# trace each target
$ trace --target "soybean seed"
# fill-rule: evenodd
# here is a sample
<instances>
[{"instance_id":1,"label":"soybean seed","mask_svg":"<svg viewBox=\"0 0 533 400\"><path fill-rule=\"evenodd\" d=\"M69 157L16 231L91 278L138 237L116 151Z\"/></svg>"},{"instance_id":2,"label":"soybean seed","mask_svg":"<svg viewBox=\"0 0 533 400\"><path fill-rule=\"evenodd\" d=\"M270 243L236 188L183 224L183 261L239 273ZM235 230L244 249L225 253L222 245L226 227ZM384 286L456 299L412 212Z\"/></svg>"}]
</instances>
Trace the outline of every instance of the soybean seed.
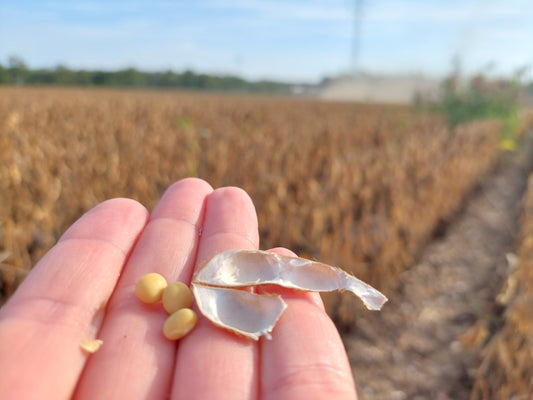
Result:
<instances>
[{"instance_id":1,"label":"soybean seed","mask_svg":"<svg viewBox=\"0 0 533 400\"><path fill-rule=\"evenodd\" d=\"M197 322L197 317L196 313L192 310L188 308L183 308L173 313L173 314L168 317L164 324L163 328L163 332L165 337L170 340L175 340L179 339L183 337L187 334L193 329Z\"/></svg>"},{"instance_id":2,"label":"soybean seed","mask_svg":"<svg viewBox=\"0 0 533 400\"><path fill-rule=\"evenodd\" d=\"M162 296L162 300L163 306L168 313L171 314L183 308L190 308L192 304L192 295L190 290L188 286L181 282L173 282L168 285L164 290Z\"/></svg>"},{"instance_id":3,"label":"soybean seed","mask_svg":"<svg viewBox=\"0 0 533 400\"><path fill-rule=\"evenodd\" d=\"M92 340L82 340L79 344L81 348L87 352L92 354L96 352L101 346L103 344L103 340L99 339L94 339Z\"/></svg>"},{"instance_id":4,"label":"soybean seed","mask_svg":"<svg viewBox=\"0 0 533 400\"><path fill-rule=\"evenodd\" d=\"M163 291L167 286L167 283L164 277L159 274L155 273L148 273L139 279L136 284L135 291L138 298L145 303L153 303L158 301L161 299Z\"/></svg>"}]
</instances>

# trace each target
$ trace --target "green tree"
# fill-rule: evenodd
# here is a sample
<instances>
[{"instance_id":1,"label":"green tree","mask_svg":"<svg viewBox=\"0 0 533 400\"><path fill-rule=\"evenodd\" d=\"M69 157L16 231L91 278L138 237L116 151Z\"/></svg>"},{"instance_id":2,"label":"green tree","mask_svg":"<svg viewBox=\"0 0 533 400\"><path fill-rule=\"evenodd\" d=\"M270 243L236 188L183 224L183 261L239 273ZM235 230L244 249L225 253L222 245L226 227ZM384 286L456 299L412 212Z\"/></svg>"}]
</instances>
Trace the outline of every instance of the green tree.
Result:
<instances>
[{"instance_id":1,"label":"green tree","mask_svg":"<svg viewBox=\"0 0 533 400\"><path fill-rule=\"evenodd\" d=\"M0 84L4 84L9 83L9 79L7 70L6 69L3 65L0 64Z\"/></svg>"},{"instance_id":2,"label":"green tree","mask_svg":"<svg viewBox=\"0 0 533 400\"><path fill-rule=\"evenodd\" d=\"M120 70L115 73L114 81L116 85L123 86L133 86L135 87L146 86L145 74L142 73L133 68L127 68L129 69Z\"/></svg>"},{"instance_id":3,"label":"green tree","mask_svg":"<svg viewBox=\"0 0 533 400\"><path fill-rule=\"evenodd\" d=\"M8 60L8 75L11 83L19 84L23 84L28 73L28 68L26 64L23 59L15 55L11 55Z\"/></svg>"}]
</instances>

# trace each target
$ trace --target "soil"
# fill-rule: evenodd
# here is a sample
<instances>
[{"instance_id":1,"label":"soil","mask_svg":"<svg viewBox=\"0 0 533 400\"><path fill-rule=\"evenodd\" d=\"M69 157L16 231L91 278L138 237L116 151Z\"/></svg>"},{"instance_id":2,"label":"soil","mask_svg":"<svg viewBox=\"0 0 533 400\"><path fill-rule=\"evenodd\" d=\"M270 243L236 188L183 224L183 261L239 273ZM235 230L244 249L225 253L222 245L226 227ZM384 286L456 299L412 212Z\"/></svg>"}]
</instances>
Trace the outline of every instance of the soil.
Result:
<instances>
[{"instance_id":1,"label":"soil","mask_svg":"<svg viewBox=\"0 0 533 400\"><path fill-rule=\"evenodd\" d=\"M417 399L457 400L468 399L480 358L480 346L498 326L502 310L496 301L508 274L516 243L522 199L533 154L530 136L520 153L506 154L489 176L484 178L466 201L462 210L447 226L445 231L425 248L416 265L402 274L398 288L389 297L389 301L379 313L367 312L357 322L357 329L343 335L358 390L359 400L388 400Z\"/></svg>"}]
</instances>

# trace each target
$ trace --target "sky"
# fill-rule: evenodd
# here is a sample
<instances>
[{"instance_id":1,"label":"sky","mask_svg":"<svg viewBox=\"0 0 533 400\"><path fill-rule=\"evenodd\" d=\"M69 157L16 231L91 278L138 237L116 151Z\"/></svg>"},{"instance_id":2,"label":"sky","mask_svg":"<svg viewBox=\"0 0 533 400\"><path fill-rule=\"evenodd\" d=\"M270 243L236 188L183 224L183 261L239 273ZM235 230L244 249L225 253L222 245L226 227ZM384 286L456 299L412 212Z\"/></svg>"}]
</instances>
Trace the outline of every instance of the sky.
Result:
<instances>
[{"instance_id":1,"label":"sky","mask_svg":"<svg viewBox=\"0 0 533 400\"><path fill-rule=\"evenodd\" d=\"M73 68L113 70L130 67L151 71L192 69L196 72L239 75L251 80L264 79L298 82L315 82L324 78L357 71L380 74L403 73L421 73L441 77L452 70L452 59L457 59L464 73L488 72L495 75L510 75L523 67L533 67L533 8L529 0L361 0L356 19L356 0L209 0L93 1L0 0L0 63L6 66L9 56L19 56L32 68L50 68L61 64Z\"/></svg>"}]
</instances>

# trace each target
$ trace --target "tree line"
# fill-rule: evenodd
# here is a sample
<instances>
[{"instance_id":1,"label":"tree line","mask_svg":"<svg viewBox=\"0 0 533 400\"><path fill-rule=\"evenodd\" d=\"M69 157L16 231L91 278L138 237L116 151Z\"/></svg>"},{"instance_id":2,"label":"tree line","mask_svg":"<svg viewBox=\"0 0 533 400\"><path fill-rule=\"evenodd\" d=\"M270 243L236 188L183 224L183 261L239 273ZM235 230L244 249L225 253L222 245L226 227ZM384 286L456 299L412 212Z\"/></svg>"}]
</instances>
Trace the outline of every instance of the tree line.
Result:
<instances>
[{"instance_id":1,"label":"tree line","mask_svg":"<svg viewBox=\"0 0 533 400\"><path fill-rule=\"evenodd\" d=\"M149 88L172 88L223 91L232 91L286 94L290 93L292 85L269 80L249 81L239 77L230 75L214 75L199 73L188 70L179 73L171 70L160 72L146 72L131 68L121 69L116 71L72 69L62 65L49 69L32 69L19 57L12 56L8 60L7 65L0 64L0 84L9 85L46 85L69 86L95 86Z\"/></svg>"}]
</instances>

